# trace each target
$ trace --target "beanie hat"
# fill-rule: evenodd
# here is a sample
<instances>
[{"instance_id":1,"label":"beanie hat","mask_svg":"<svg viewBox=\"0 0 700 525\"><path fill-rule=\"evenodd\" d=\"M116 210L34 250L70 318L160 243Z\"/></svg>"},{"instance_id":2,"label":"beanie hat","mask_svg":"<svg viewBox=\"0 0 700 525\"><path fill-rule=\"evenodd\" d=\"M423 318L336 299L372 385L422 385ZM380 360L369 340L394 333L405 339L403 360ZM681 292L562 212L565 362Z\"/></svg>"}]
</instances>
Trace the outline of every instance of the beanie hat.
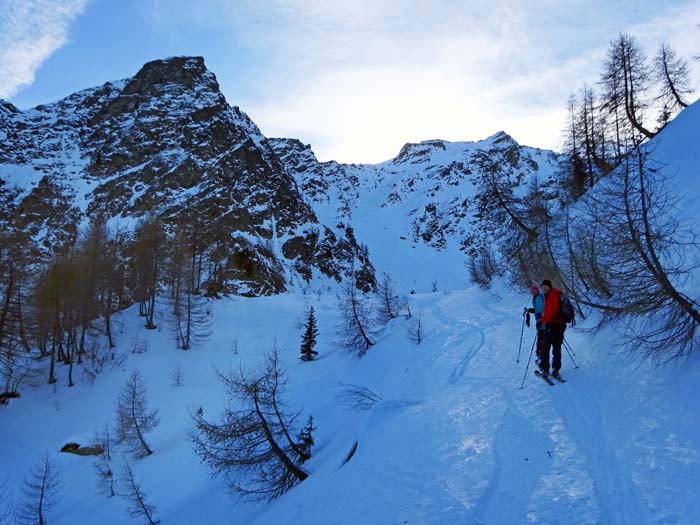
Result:
<instances>
[{"instance_id":1,"label":"beanie hat","mask_svg":"<svg viewBox=\"0 0 700 525\"><path fill-rule=\"evenodd\" d=\"M533 285L532 287L531 285L531 291L536 294L538 294L540 290L538 286L537 285Z\"/></svg>"},{"instance_id":2,"label":"beanie hat","mask_svg":"<svg viewBox=\"0 0 700 525\"><path fill-rule=\"evenodd\" d=\"M546 279L542 281L541 286L547 286L551 288L552 286L552 284L550 280L548 279Z\"/></svg>"}]
</instances>

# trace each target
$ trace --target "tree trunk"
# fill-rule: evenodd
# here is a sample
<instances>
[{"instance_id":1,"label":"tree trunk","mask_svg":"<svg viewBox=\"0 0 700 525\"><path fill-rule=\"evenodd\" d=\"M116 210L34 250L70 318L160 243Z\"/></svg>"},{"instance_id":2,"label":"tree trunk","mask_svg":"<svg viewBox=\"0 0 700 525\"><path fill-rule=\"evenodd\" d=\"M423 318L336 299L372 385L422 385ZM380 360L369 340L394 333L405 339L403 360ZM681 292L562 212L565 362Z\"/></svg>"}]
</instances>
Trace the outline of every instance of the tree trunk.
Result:
<instances>
[{"instance_id":1,"label":"tree trunk","mask_svg":"<svg viewBox=\"0 0 700 525\"><path fill-rule=\"evenodd\" d=\"M253 391L253 398L255 409L257 415L266 438L272 449L274 454L278 457L288 471L301 481L305 480L309 476L303 470L296 466L279 446L276 442L272 434L265 418L260 408L257 391Z\"/></svg>"},{"instance_id":2,"label":"tree trunk","mask_svg":"<svg viewBox=\"0 0 700 525\"><path fill-rule=\"evenodd\" d=\"M153 452L148 446L142 434L138 421L135 406L135 392L132 392L131 399L131 411L134 427L136 429L137 435L143 448L145 449L147 455L153 454Z\"/></svg>"}]
</instances>

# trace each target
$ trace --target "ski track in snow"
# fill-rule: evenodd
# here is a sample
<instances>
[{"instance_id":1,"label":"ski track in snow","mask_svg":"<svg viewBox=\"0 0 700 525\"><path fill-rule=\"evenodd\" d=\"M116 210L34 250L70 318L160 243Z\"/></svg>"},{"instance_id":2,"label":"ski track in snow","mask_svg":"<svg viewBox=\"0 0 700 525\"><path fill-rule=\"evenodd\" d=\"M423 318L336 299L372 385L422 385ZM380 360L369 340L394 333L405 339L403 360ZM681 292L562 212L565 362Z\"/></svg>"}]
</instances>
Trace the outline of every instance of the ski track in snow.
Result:
<instances>
[{"instance_id":1,"label":"ski track in snow","mask_svg":"<svg viewBox=\"0 0 700 525\"><path fill-rule=\"evenodd\" d=\"M573 395L570 389L561 389L553 398L553 402L564 419L567 428L571 429L570 434L578 440L578 449L586 456L586 462L594 480L594 489L600 505L602 513L615 523L632 525L654 523L647 518L649 511L629 473L617 456L615 444L608 439L600 415L600 408L594 399Z\"/></svg>"},{"instance_id":2,"label":"ski track in snow","mask_svg":"<svg viewBox=\"0 0 700 525\"><path fill-rule=\"evenodd\" d=\"M442 312L437 304L431 310L432 315L441 323L447 326L451 329L452 333L445 346L448 348L452 347L453 353L455 348L452 343L456 341L460 343L455 347L461 350L465 341L469 347L464 354L460 357L449 378L449 382L454 385L462 378L470 363L474 356L482 349L485 342L485 335L483 329L476 325L467 321L461 320L455 320L448 317Z\"/></svg>"},{"instance_id":3,"label":"ski track in snow","mask_svg":"<svg viewBox=\"0 0 700 525\"><path fill-rule=\"evenodd\" d=\"M522 523L604 523L639 524L654 523L648 507L632 477L617 456L617 443L611 442L605 431L600 415L600 408L592 397L581 397L576 391L576 379L553 387L542 386L532 377L527 377L525 389L519 390L520 377L525 368L514 365L516 348L508 348L514 338L504 330L484 330L508 322L516 329L516 315L504 311L486 297L480 301L479 315L473 315L474 304L462 318L449 317L443 310L460 311L453 303L460 300L460 294L453 294L435 303L430 310L431 317L439 325L432 330L435 336L446 334L443 348L431 357L430 366L434 367L445 361L448 387L459 389L461 396L456 405L489 406L489 411L477 414L482 420L473 422L478 428L470 428L469 421L462 422L476 442L487 443L481 472L488 477L476 486L465 503L474 510L475 523L513 523L512 516L522 516ZM529 352L529 339L523 339L524 352ZM533 374L533 359L528 374Z\"/></svg>"}]
</instances>

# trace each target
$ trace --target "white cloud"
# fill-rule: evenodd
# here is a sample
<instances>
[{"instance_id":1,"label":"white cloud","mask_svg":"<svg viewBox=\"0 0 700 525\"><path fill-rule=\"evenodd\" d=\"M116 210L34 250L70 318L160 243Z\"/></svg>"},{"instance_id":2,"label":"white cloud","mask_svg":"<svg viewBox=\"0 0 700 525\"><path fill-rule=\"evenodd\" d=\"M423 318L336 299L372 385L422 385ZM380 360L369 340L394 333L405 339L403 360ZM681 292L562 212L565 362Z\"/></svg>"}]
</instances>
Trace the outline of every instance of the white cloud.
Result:
<instances>
[{"instance_id":1,"label":"white cloud","mask_svg":"<svg viewBox=\"0 0 700 525\"><path fill-rule=\"evenodd\" d=\"M24 86L31 84L34 80L36 72L47 58L51 56L55 51L67 43L69 25L73 19L84 11L88 0L4 0L0 12L0 98L8 98L13 96Z\"/></svg>"},{"instance_id":2,"label":"white cloud","mask_svg":"<svg viewBox=\"0 0 700 525\"><path fill-rule=\"evenodd\" d=\"M584 82L595 84L609 42L622 30L648 35L641 41L655 48L659 40L667 40L684 55L700 34L695 24L700 20L699 4L678 2L672 7L623 1L613 6L603 1L506 0L465 2L454 0L356 0L352 2L328 2L324 0L300 0L292 4L283 0L257 0L237 9L229 21L251 46L268 50L273 57L256 93L247 100L237 100L268 136L294 136L311 143L320 158L356 162L376 162L394 156L404 142L438 138L453 140L476 140L502 129L524 144L559 149L568 93L578 90Z\"/></svg>"}]
</instances>

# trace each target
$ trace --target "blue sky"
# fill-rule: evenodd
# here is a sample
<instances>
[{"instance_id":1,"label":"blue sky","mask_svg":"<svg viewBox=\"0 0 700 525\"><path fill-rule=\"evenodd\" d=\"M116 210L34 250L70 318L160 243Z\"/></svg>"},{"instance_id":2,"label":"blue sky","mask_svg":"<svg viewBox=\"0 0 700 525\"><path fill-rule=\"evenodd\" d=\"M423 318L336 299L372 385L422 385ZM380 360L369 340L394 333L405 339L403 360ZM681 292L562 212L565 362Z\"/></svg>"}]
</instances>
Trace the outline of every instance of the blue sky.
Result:
<instances>
[{"instance_id":1,"label":"blue sky","mask_svg":"<svg viewBox=\"0 0 700 525\"><path fill-rule=\"evenodd\" d=\"M248 113L267 136L291 136L311 144L321 160L334 159L347 162L376 162L393 157L404 143L430 139L477 140L503 129L523 144L558 149L566 98L586 81L595 82L609 41L622 30L635 34L650 53L665 39L685 58L700 52L700 2L694 1L511 0L469 1L439 0L360 0L337 2L330 0L0 0L0 94L22 109L55 100L86 87L133 75L145 61L175 55L202 55L218 79L227 99ZM700 85L699 63L692 63L694 85Z\"/></svg>"}]
</instances>

